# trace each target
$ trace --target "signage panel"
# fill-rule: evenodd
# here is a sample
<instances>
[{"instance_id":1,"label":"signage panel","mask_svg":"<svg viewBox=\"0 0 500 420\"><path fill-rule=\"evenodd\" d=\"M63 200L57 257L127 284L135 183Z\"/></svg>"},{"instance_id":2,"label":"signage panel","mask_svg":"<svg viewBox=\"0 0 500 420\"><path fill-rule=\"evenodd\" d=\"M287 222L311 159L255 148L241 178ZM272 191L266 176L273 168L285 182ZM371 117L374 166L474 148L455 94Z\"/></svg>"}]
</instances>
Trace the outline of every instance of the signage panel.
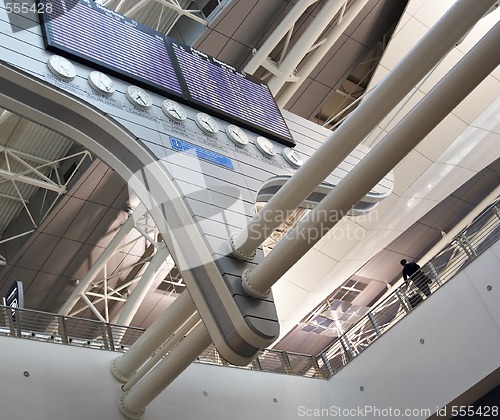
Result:
<instances>
[{"instance_id":1,"label":"signage panel","mask_svg":"<svg viewBox=\"0 0 500 420\"><path fill-rule=\"evenodd\" d=\"M218 153L212 151L176 138L170 136L170 141L172 148L178 151L184 152L198 157L199 159L225 167L234 171L234 167L231 159Z\"/></svg>"}]
</instances>

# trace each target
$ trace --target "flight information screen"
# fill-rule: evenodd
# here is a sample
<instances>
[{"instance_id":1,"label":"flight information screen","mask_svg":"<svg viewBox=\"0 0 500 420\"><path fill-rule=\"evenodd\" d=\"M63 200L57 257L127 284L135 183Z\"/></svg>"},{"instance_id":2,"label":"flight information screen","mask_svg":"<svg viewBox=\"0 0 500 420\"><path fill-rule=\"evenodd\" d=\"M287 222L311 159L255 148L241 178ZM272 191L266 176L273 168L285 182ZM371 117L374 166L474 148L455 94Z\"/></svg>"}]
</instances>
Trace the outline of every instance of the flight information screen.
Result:
<instances>
[{"instance_id":1,"label":"flight information screen","mask_svg":"<svg viewBox=\"0 0 500 420\"><path fill-rule=\"evenodd\" d=\"M248 122L265 130L267 135L278 135L284 139L290 138L290 133L271 93L268 86L253 78L236 70L231 66L192 48L173 41L171 45L177 62L178 62L186 89L185 93L189 95L191 100L206 105L216 111L220 111L235 118L239 124Z\"/></svg>"},{"instance_id":2,"label":"flight information screen","mask_svg":"<svg viewBox=\"0 0 500 420\"><path fill-rule=\"evenodd\" d=\"M52 3L52 12L43 14L44 31L46 48L54 52L60 53L90 66L99 68L130 81L138 81L148 85L153 89L181 95L182 90L168 52L165 47L164 37L128 18L106 9L98 4L88 1L77 1L52 0L45 3Z\"/></svg>"},{"instance_id":3,"label":"flight information screen","mask_svg":"<svg viewBox=\"0 0 500 420\"><path fill-rule=\"evenodd\" d=\"M279 109L267 85L257 79L238 71L227 64L183 44L89 0L39 0L39 2L52 5L52 13L40 14L46 49L123 79L217 116L229 122L234 123L289 146L295 146L294 141Z\"/></svg>"}]
</instances>

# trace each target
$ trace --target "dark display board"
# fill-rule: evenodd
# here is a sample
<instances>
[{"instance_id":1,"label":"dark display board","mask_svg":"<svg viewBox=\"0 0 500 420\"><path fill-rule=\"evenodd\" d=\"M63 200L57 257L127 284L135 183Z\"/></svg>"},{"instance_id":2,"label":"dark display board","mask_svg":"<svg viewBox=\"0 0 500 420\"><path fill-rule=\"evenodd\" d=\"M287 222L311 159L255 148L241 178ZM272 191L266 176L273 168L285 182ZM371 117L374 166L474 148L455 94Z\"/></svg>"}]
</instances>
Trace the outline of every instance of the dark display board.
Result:
<instances>
[{"instance_id":1,"label":"dark display board","mask_svg":"<svg viewBox=\"0 0 500 420\"><path fill-rule=\"evenodd\" d=\"M227 64L172 39L89 0L39 0L39 3L52 4L52 13L40 14L45 44L48 50L110 74L209 113L290 146L295 145L284 119L268 87L259 80L236 70Z\"/></svg>"},{"instance_id":2,"label":"dark display board","mask_svg":"<svg viewBox=\"0 0 500 420\"><path fill-rule=\"evenodd\" d=\"M237 71L230 66L194 49L171 40L172 49L180 68L181 73L191 100L237 118L240 121L249 122L254 127L266 128L271 132L263 134L276 134L284 139L290 139L290 133L272 95L267 85L255 80L251 80L247 75Z\"/></svg>"},{"instance_id":3,"label":"dark display board","mask_svg":"<svg viewBox=\"0 0 500 420\"><path fill-rule=\"evenodd\" d=\"M156 91L160 90L179 95L183 93L168 53L165 48L165 43L163 37L146 27L90 1L79 1L49 0L44 3L52 3L52 13L41 14L44 31L46 48L89 65L109 72L116 76L132 81L138 81L149 85Z\"/></svg>"}]
</instances>

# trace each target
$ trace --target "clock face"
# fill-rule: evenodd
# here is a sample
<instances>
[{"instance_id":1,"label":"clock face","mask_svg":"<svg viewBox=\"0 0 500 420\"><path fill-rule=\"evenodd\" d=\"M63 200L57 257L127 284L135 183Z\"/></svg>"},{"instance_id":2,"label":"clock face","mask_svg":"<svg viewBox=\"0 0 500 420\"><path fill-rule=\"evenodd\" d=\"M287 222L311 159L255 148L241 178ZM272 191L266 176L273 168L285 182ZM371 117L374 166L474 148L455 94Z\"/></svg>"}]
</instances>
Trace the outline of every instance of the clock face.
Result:
<instances>
[{"instance_id":1,"label":"clock face","mask_svg":"<svg viewBox=\"0 0 500 420\"><path fill-rule=\"evenodd\" d=\"M249 142L248 136L246 134L242 129L235 125L229 125L226 129L226 133L229 138L238 146L242 147L248 144Z\"/></svg>"},{"instance_id":2,"label":"clock face","mask_svg":"<svg viewBox=\"0 0 500 420\"><path fill-rule=\"evenodd\" d=\"M115 86L113 80L105 74L101 72L97 71L93 71L88 75L87 80L91 87L100 94L110 96L115 92Z\"/></svg>"},{"instance_id":3,"label":"clock face","mask_svg":"<svg viewBox=\"0 0 500 420\"><path fill-rule=\"evenodd\" d=\"M269 157L275 156L277 152L276 151L274 146L270 140L264 137L260 136L256 138L256 146L258 149L260 151L265 155Z\"/></svg>"},{"instance_id":4,"label":"clock face","mask_svg":"<svg viewBox=\"0 0 500 420\"><path fill-rule=\"evenodd\" d=\"M171 100L165 100L162 105L162 109L165 114L171 119L175 121L180 122L186 120L187 116L186 112L182 106L175 102Z\"/></svg>"},{"instance_id":5,"label":"clock face","mask_svg":"<svg viewBox=\"0 0 500 420\"><path fill-rule=\"evenodd\" d=\"M143 89L136 86L130 86L127 88L126 95L127 99L134 105L142 109L149 109L152 105L152 100L149 94Z\"/></svg>"},{"instance_id":6,"label":"clock face","mask_svg":"<svg viewBox=\"0 0 500 420\"><path fill-rule=\"evenodd\" d=\"M73 65L70 61L63 57L57 55L53 55L48 58L47 65L50 71L59 78L66 81L72 81L76 76L76 71Z\"/></svg>"},{"instance_id":7,"label":"clock face","mask_svg":"<svg viewBox=\"0 0 500 420\"><path fill-rule=\"evenodd\" d=\"M218 132L219 131L219 127L216 121L209 115L205 113L198 113L195 118L196 123L201 130L208 134L214 134Z\"/></svg>"},{"instance_id":8,"label":"clock face","mask_svg":"<svg viewBox=\"0 0 500 420\"><path fill-rule=\"evenodd\" d=\"M290 148L287 148L283 149L282 154L285 160L291 165L296 168L298 168L302 166L303 165L303 161L299 154L294 150Z\"/></svg>"}]
</instances>

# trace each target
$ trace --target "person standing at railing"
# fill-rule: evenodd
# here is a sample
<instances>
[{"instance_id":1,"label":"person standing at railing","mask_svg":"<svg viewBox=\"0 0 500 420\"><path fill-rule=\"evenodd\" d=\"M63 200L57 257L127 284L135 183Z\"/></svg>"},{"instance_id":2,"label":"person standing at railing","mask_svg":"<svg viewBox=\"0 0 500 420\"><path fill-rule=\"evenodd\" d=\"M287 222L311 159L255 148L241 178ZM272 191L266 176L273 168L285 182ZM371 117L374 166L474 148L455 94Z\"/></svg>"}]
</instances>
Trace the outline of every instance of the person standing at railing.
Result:
<instances>
[{"instance_id":1,"label":"person standing at railing","mask_svg":"<svg viewBox=\"0 0 500 420\"><path fill-rule=\"evenodd\" d=\"M431 293L429 285L432 281L429 277L422 272L421 267L417 263L413 262L409 262L405 259L401 259L400 263L403 267L402 274L403 278L409 287L409 279L413 282L418 289L428 297Z\"/></svg>"}]
</instances>

